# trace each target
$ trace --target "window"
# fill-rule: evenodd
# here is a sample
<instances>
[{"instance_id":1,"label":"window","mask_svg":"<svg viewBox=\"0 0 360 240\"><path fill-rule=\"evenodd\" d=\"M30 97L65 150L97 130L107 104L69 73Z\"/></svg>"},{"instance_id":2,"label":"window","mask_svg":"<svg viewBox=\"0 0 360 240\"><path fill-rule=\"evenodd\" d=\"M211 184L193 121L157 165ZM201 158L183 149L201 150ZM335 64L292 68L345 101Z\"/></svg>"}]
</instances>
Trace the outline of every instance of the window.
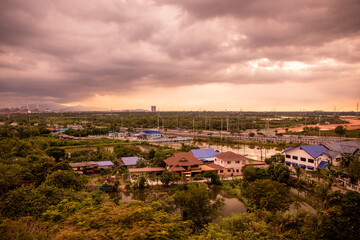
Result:
<instances>
[{"instance_id":1,"label":"window","mask_svg":"<svg viewBox=\"0 0 360 240\"><path fill-rule=\"evenodd\" d=\"M220 173L223 173L223 170L220 170Z\"/></svg>"},{"instance_id":2,"label":"window","mask_svg":"<svg viewBox=\"0 0 360 240\"><path fill-rule=\"evenodd\" d=\"M240 164L240 161L235 161L236 164Z\"/></svg>"},{"instance_id":3,"label":"window","mask_svg":"<svg viewBox=\"0 0 360 240\"><path fill-rule=\"evenodd\" d=\"M293 156L291 157L295 160L298 160L298 157L297 156Z\"/></svg>"},{"instance_id":4,"label":"window","mask_svg":"<svg viewBox=\"0 0 360 240\"><path fill-rule=\"evenodd\" d=\"M291 163L289 162L287 163L286 164L286 165L290 166Z\"/></svg>"},{"instance_id":5,"label":"window","mask_svg":"<svg viewBox=\"0 0 360 240\"><path fill-rule=\"evenodd\" d=\"M231 171L231 169L228 169L227 172L230 173Z\"/></svg>"},{"instance_id":6,"label":"window","mask_svg":"<svg viewBox=\"0 0 360 240\"><path fill-rule=\"evenodd\" d=\"M302 161L306 162L306 158L301 157L301 161Z\"/></svg>"},{"instance_id":7,"label":"window","mask_svg":"<svg viewBox=\"0 0 360 240\"><path fill-rule=\"evenodd\" d=\"M314 159L308 159L309 164L310 163L314 163Z\"/></svg>"},{"instance_id":8,"label":"window","mask_svg":"<svg viewBox=\"0 0 360 240\"><path fill-rule=\"evenodd\" d=\"M236 169L236 172L239 173L239 169Z\"/></svg>"},{"instance_id":9,"label":"window","mask_svg":"<svg viewBox=\"0 0 360 240\"><path fill-rule=\"evenodd\" d=\"M231 164L231 161L227 161L227 164Z\"/></svg>"},{"instance_id":10,"label":"window","mask_svg":"<svg viewBox=\"0 0 360 240\"><path fill-rule=\"evenodd\" d=\"M292 157L289 155L285 155L287 156L285 157L290 159Z\"/></svg>"}]
</instances>

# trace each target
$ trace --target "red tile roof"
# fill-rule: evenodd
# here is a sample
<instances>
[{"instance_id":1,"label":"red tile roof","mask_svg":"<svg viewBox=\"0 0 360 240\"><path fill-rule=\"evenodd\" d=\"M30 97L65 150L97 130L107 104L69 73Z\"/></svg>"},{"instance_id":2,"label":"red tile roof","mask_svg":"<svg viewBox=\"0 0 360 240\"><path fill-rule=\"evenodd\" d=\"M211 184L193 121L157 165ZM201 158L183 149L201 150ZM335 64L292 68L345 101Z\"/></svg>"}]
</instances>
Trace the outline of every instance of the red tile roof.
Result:
<instances>
[{"instance_id":1,"label":"red tile roof","mask_svg":"<svg viewBox=\"0 0 360 240\"><path fill-rule=\"evenodd\" d=\"M221 170L225 169L225 168L221 166L214 163L209 163L211 164L206 165L216 170Z\"/></svg>"},{"instance_id":2,"label":"red tile roof","mask_svg":"<svg viewBox=\"0 0 360 240\"><path fill-rule=\"evenodd\" d=\"M169 171L174 172L182 171L186 171L186 169L182 167L178 166L173 166L169 168Z\"/></svg>"},{"instance_id":3,"label":"red tile roof","mask_svg":"<svg viewBox=\"0 0 360 240\"><path fill-rule=\"evenodd\" d=\"M203 164L202 161L199 160L194 157L194 155L190 152L182 152L178 153L174 153L173 156L169 157L168 159L164 160L167 165L170 166L186 166L199 165Z\"/></svg>"},{"instance_id":4,"label":"red tile roof","mask_svg":"<svg viewBox=\"0 0 360 240\"><path fill-rule=\"evenodd\" d=\"M161 167L155 167L151 168L134 168L128 169L130 173L134 173L149 172L157 172L166 171L166 169Z\"/></svg>"},{"instance_id":5,"label":"red tile roof","mask_svg":"<svg viewBox=\"0 0 360 240\"><path fill-rule=\"evenodd\" d=\"M246 161L248 160L245 156L238 154L235 153L230 151L226 151L228 152L224 152L217 155L214 157L220 159L224 161Z\"/></svg>"}]
</instances>

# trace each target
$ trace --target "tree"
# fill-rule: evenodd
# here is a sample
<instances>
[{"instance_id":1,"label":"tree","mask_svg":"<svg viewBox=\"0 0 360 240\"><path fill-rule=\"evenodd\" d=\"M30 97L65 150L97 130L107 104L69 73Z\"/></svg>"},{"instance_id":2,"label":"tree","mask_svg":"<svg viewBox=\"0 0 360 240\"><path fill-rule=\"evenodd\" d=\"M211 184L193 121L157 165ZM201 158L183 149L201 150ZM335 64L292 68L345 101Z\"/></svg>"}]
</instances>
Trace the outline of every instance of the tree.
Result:
<instances>
[{"instance_id":1,"label":"tree","mask_svg":"<svg viewBox=\"0 0 360 240\"><path fill-rule=\"evenodd\" d=\"M299 180L300 178L300 174L301 176L302 171L301 167L299 165L295 165L294 167L296 175L297 175L297 179Z\"/></svg>"},{"instance_id":2,"label":"tree","mask_svg":"<svg viewBox=\"0 0 360 240\"><path fill-rule=\"evenodd\" d=\"M79 176L73 171L62 170L58 170L47 177L44 183L44 184L49 185L51 185L60 188L64 188L64 189L68 188L76 190L79 190L83 188L83 184Z\"/></svg>"},{"instance_id":3,"label":"tree","mask_svg":"<svg viewBox=\"0 0 360 240\"><path fill-rule=\"evenodd\" d=\"M217 185L221 185L220 177L219 176L217 172L218 171L205 171L203 175L206 178L210 179L212 184Z\"/></svg>"},{"instance_id":4,"label":"tree","mask_svg":"<svg viewBox=\"0 0 360 240\"><path fill-rule=\"evenodd\" d=\"M57 163L58 161L59 163L60 159L64 159L65 157L65 149L60 148L56 147L53 147L48 149L47 153L49 156L54 158Z\"/></svg>"},{"instance_id":5,"label":"tree","mask_svg":"<svg viewBox=\"0 0 360 240\"><path fill-rule=\"evenodd\" d=\"M144 176L146 175L141 174L143 175L138 176L135 182L134 183L134 187L136 188L143 189L147 186L148 182L148 179Z\"/></svg>"},{"instance_id":6,"label":"tree","mask_svg":"<svg viewBox=\"0 0 360 240\"><path fill-rule=\"evenodd\" d=\"M360 232L358 227L360 220L360 194L354 191L348 191L346 194L336 193L334 194L339 196L335 198L334 197L334 201L328 201L331 207L322 213L322 222L320 226L320 231L322 239L360 239Z\"/></svg>"},{"instance_id":7,"label":"tree","mask_svg":"<svg viewBox=\"0 0 360 240\"><path fill-rule=\"evenodd\" d=\"M224 205L224 200L219 198L213 199L212 193L207 189L206 184L201 184L191 183L186 185L186 189L178 191L173 195L175 202L175 204L180 210L183 220L191 220L193 223L193 229L197 230L201 229L204 225L212 221L219 216L221 210Z\"/></svg>"},{"instance_id":8,"label":"tree","mask_svg":"<svg viewBox=\"0 0 360 240\"><path fill-rule=\"evenodd\" d=\"M358 157L354 157L354 159L349 165L348 170L349 176L351 180L352 183L356 184L359 179L360 181L360 163L358 159Z\"/></svg>"},{"instance_id":9,"label":"tree","mask_svg":"<svg viewBox=\"0 0 360 240\"><path fill-rule=\"evenodd\" d=\"M340 125L335 128L335 132L338 136L339 135L340 138L345 135L346 131L346 127L345 129L343 125Z\"/></svg>"},{"instance_id":10,"label":"tree","mask_svg":"<svg viewBox=\"0 0 360 240\"><path fill-rule=\"evenodd\" d=\"M144 168L148 165L147 164L146 160L140 158L136 163L136 168Z\"/></svg>"},{"instance_id":11,"label":"tree","mask_svg":"<svg viewBox=\"0 0 360 240\"><path fill-rule=\"evenodd\" d=\"M254 137L255 135L255 133L251 132L250 131L248 135L250 136L248 137Z\"/></svg>"},{"instance_id":12,"label":"tree","mask_svg":"<svg viewBox=\"0 0 360 240\"><path fill-rule=\"evenodd\" d=\"M288 167L286 165L279 163L277 164L271 164L267 170L267 171L269 175L270 179L283 183L287 183L289 179L290 175L290 171Z\"/></svg>"},{"instance_id":13,"label":"tree","mask_svg":"<svg viewBox=\"0 0 360 240\"><path fill-rule=\"evenodd\" d=\"M246 166L243 171L243 178L245 181L252 182L259 179L268 179L269 177L268 173L267 172L264 168L260 168L251 166Z\"/></svg>"},{"instance_id":14,"label":"tree","mask_svg":"<svg viewBox=\"0 0 360 240\"><path fill-rule=\"evenodd\" d=\"M134 146L116 145L114 148L114 153L117 158L122 157L128 157L137 156L137 154L141 153L141 149L139 147L135 146Z\"/></svg>"},{"instance_id":15,"label":"tree","mask_svg":"<svg viewBox=\"0 0 360 240\"><path fill-rule=\"evenodd\" d=\"M278 211L285 211L289 209L290 205L293 201L293 200L290 194L290 190L286 186L285 184L277 182L270 180L256 180L248 185L245 189L244 195L248 200L249 204L253 207L257 209L263 209L274 213Z\"/></svg>"},{"instance_id":16,"label":"tree","mask_svg":"<svg viewBox=\"0 0 360 240\"><path fill-rule=\"evenodd\" d=\"M161 175L160 180L163 184L167 186L171 183L173 178L172 179L173 175L172 172L166 171L164 171Z\"/></svg>"}]
</instances>

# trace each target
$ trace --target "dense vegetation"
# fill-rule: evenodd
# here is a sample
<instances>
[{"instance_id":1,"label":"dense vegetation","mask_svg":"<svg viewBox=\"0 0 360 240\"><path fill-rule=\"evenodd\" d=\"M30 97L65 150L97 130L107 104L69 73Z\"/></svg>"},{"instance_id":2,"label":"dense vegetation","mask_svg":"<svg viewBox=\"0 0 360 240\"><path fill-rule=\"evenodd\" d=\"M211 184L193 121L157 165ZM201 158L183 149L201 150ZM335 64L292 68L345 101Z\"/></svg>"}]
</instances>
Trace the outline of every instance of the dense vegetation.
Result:
<instances>
[{"instance_id":1,"label":"dense vegetation","mask_svg":"<svg viewBox=\"0 0 360 240\"><path fill-rule=\"evenodd\" d=\"M334 171L320 172L322 180L314 183L303 178L300 171L297 180L291 178L289 169L280 163L283 159L277 155L266 160L272 165L267 169L245 167L243 180L222 181L215 172L204 173L205 183L186 183L182 185L170 185L181 181L180 175L164 172L161 176L149 175L142 175L133 183L128 182L128 173L122 166L101 174L115 175L119 191L133 191L134 196L145 188L152 192L140 200L127 203L109 194L91 188L91 183L100 175L90 176L79 176L69 166L68 162L109 160L115 163L117 157L137 155L147 160L138 165L164 166L163 160L170 156L176 151L187 151L195 146L184 145L178 150L139 143L135 144L107 139L89 140L65 140L54 137L41 126L20 126L16 127L2 126L0 144L0 233L3 239L360 239L358 225L360 218L360 194L352 191L343 194L332 189L334 178L338 173ZM241 199L247 207L249 213L223 218L219 217L224 203L214 192L215 185ZM360 177L360 167L357 158L344 159L343 166L356 182ZM162 182L165 186L154 189L147 186L150 180ZM305 196L295 195L290 191L290 186L303 191ZM308 203L313 209L309 211L299 209L302 202ZM112 153L105 147L109 144L114 146ZM298 210L290 211L291 207Z\"/></svg>"}]
</instances>

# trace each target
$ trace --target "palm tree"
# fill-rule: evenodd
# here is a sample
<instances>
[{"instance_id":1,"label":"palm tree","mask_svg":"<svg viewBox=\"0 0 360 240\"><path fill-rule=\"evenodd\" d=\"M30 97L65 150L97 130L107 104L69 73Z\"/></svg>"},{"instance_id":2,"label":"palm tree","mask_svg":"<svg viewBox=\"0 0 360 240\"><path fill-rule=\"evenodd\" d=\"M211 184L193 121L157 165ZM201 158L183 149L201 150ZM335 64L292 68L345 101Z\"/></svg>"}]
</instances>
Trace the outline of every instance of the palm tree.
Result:
<instances>
[{"instance_id":1,"label":"palm tree","mask_svg":"<svg viewBox=\"0 0 360 240\"><path fill-rule=\"evenodd\" d=\"M298 179L298 181L302 172L301 169L301 167L297 165L295 166L294 167L295 171Z\"/></svg>"},{"instance_id":2,"label":"palm tree","mask_svg":"<svg viewBox=\"0 0 360 240\"><path fill-rule=\"evenodd\" d=\"M316 169L316 174L318 178L318 181L320 181L320 179L322 172L320 168L318 166Z\"/></svg>"}]
</instances>

